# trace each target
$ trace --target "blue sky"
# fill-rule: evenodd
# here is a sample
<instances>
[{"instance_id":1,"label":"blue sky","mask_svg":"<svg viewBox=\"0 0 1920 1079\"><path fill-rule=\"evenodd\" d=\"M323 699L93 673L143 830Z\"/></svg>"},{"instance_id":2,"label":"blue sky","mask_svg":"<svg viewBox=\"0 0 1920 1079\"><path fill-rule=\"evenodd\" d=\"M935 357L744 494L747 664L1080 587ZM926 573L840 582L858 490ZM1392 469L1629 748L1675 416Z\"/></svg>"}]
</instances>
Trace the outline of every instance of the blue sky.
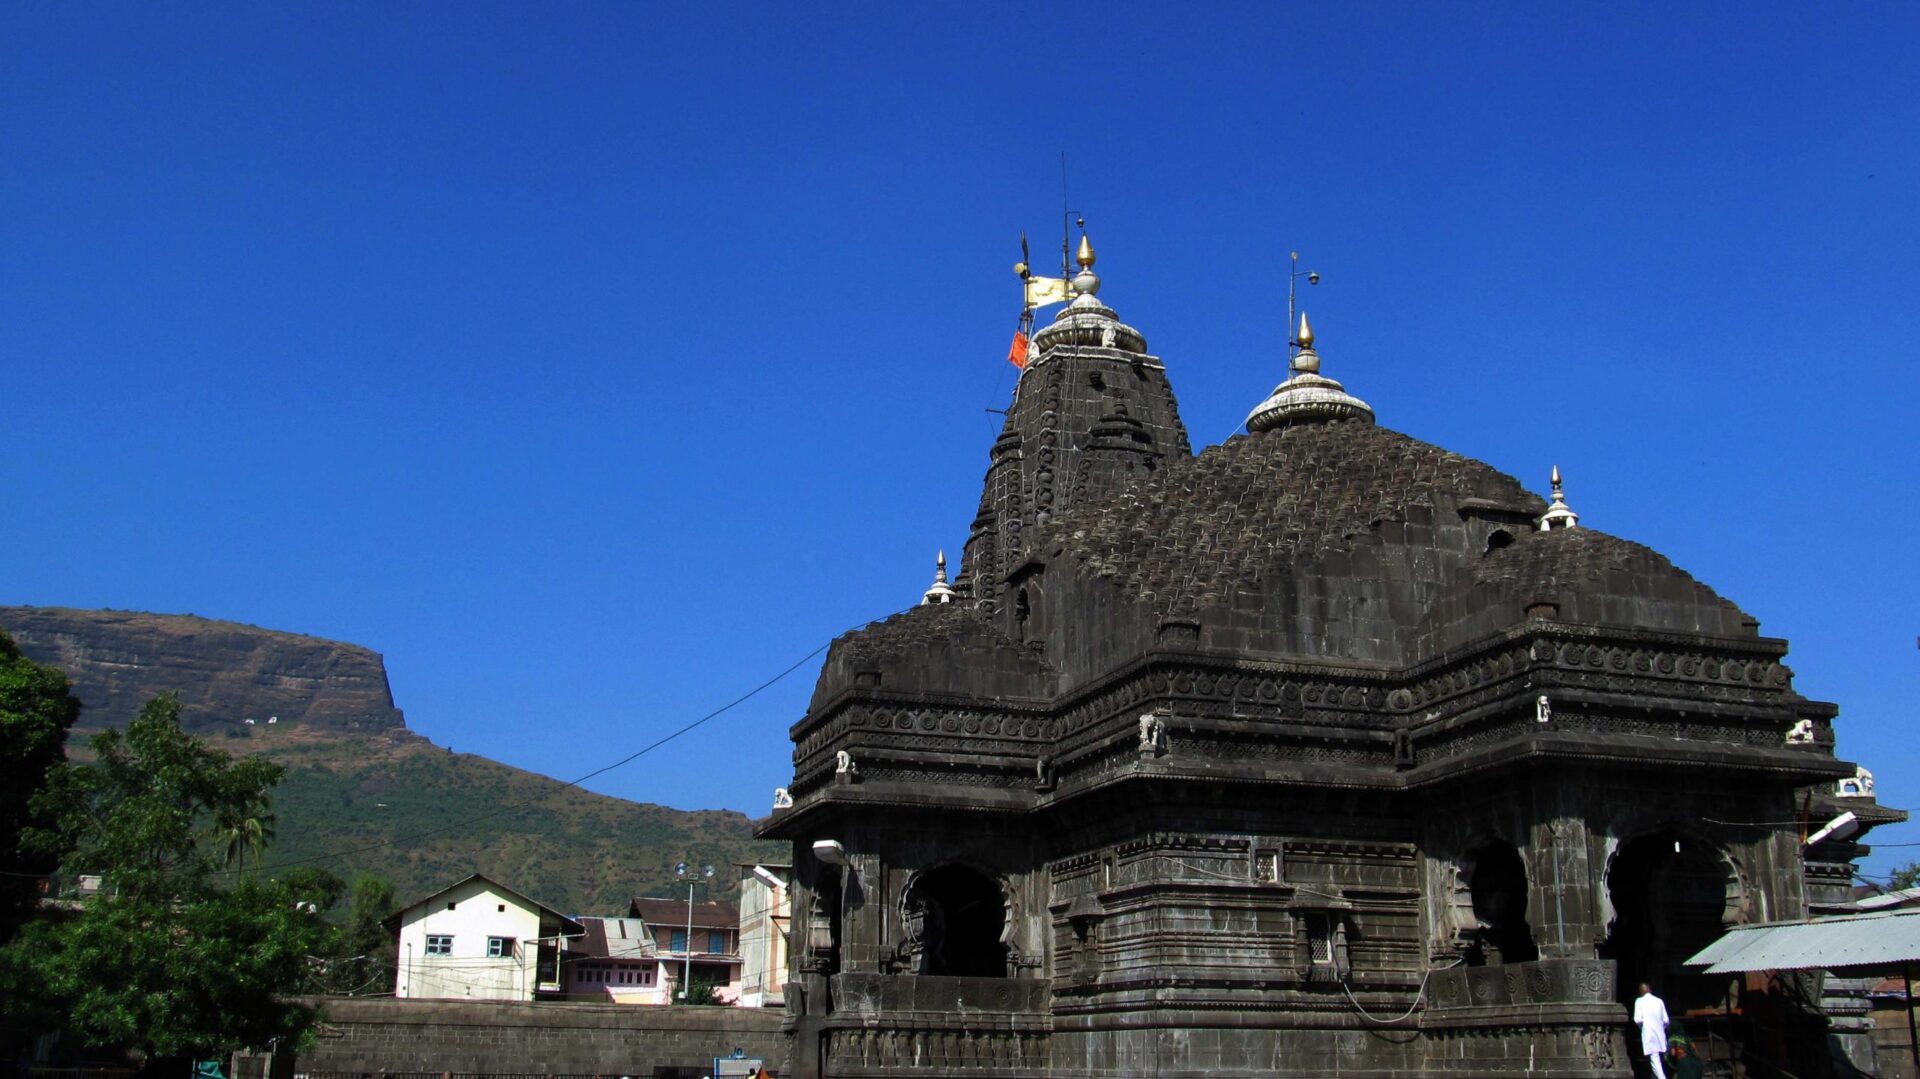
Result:
<instances>
[{"instance_id":1,"label":"blue sky","mask_svg":"<svg viewBox=\"0 0 1920 1079\"><path fill-rule=\"evenodd\" d=\"M363 643L382 652L411 725L438 742L564 777L586 772L735 696L839 632L915 601L937 548L961 546L1012 371L1002 360L1019 301L1010 266L1025 228L1043 265L1059 223L1062 150L1114 305L1166 361L1196 444L1220 442L1281 375L1287 250L1325 276L1307 295L1326 366L1392 427L1493 463L1541 489L1556 462L1586 523L1654 546L1790 639L1801 691L1841 703L1841 752L1877 770L1885 802L1920 808L1920 765L1908 750L1920 620L1911 563L1920 327L1920 10L1910 5L1269 5L1170 12L1146 6L341 5L10 5L0 10L0 360L8 511L0 525L0 602L198 613ZM694 735L591 784L638 800L765 813L813 677L810 667Z\"/></svg>"}]
</instances>

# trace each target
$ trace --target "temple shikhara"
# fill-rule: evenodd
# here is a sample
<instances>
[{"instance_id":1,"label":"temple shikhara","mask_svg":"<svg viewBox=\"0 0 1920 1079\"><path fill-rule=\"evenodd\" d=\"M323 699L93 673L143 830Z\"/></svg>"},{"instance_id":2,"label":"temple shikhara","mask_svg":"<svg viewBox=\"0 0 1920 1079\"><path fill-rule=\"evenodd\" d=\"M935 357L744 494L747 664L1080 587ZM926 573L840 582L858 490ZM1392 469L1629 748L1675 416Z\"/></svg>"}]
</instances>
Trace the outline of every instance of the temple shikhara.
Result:
<instances>
[{"instance_id":1,"label":"temple shikhara","mask_svg":"<svg viewBox=\"0 0 1920 1079\"><path fill-rule=\"evenodd\" d=\"M1553 469L1549 499L1494 468L1386 427L1365 401L1361 369L1316 339L1304 316L1290 331L1289 376L1268 394L1250 384L1246 432L1194 454L1165 364L1104 300L1086 240L1056 317L1017 345L1023 367L958 565L904 611L836 640L794 738L794 781L762 834L792 842L795 877L788 1025L791 1073L802 1076L1629 1076L1627 1003L1646 980L1689 1031L1781 1042L1782 1061L1847 1052L1867 1005L1844 980L1810 974L1786 984L1704 975L1684 962L1732 926L1805 917L1845 902L1866 831L1905 815L1876 805L1867 773L1835 755L1835 707L1795 693L1783 639L1655 552L1578 517L1578 472ZM1808 835L1843 811L1855 814L1853 834Z\"/></svg>"}]
</instances>

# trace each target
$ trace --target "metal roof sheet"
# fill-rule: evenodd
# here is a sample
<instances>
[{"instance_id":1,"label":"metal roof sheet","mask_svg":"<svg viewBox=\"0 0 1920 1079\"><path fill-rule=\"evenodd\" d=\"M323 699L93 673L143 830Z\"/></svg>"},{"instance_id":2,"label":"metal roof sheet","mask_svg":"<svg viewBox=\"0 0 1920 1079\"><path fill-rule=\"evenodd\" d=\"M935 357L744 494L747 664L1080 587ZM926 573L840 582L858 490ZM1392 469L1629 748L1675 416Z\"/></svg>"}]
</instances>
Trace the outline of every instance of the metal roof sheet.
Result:
<instances>
[{"instance_id":1,"label":"metal roof sheet","mask_svg":"<svg viewBox=\"0 0 1920 1079\"><path fill-rule=\"evenodd\" d=\"M1687 966L1704 966L1709 973L1872 966L1920 960L1920 909L1868 912L1797 922L1735 927L1686 962Z\"/></svg>"},{"instance_id":2,"label":"metal roof sheet","mask_svg":"<svg viewBox=\"0 0 1920 1079\"><path fill-rule=\"evenodd\" d=\"M640 918L601 918L585 917L580 919L585 931L569 949L585 957L628 958L653 958L657 947Z\"/></svg>"}]
</instances>

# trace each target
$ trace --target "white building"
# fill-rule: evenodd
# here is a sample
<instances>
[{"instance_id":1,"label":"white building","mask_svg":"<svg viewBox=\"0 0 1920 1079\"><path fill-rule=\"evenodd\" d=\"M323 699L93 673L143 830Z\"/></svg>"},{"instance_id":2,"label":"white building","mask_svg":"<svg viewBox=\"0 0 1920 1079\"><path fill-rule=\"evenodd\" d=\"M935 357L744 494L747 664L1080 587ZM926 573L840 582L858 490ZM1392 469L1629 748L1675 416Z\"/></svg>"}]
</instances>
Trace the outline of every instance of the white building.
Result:
<instances>
[{"instance_id":1,"label":"white building","mask_svg":"<svg viewBox=\"0 0 1920 1079\"><path fill-rule=\"evenodd\" d=\"M562 992L559 958L563 936L582 934L582 924L477 873L406 908L386 920L398 933L395 997L404 998L498 1000L529 1000Z\"/></svg>"},{"instance_id":2,"label":"white building","mask_svg":"<svg viewBox=\"0 0 1920 1079\"><path fill-rule=\"evenodd\" d=\"M739 1005L750 1007L780 1007L784 1005L783 987L787 974L791 905L790 888L793 870L787 865L742 863L739 934L739 948L742 960Z\"/></svg>"}]
</instances>

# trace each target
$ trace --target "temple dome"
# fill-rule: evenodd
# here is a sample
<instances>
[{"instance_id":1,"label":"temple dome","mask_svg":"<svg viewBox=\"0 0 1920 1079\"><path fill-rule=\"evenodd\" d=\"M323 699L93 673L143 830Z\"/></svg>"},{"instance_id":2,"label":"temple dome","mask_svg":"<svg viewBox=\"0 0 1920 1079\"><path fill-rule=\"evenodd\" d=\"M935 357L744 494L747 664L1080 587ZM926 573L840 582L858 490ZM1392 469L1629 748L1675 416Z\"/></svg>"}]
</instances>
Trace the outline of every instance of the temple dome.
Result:
<instances>
[{"instance_id":1,"label":"temple dome","mask_svg":"<svg viewBox=\"0 0 1920 1079\"><path fill-rule=\"evenodd\" d=\"M1268 397L1249 414L1244 424L1250 432L1261 432L1294 423L1350 420L1373 421L1373 411L1367 403L1345 392L1342 383L1320 375L1320 360L1314 346L1314 336L1306 316L1302 313L1296 338L1299 349L1290 362L1293 374L1274 389Z\"/></svg>"}]
</instances>

